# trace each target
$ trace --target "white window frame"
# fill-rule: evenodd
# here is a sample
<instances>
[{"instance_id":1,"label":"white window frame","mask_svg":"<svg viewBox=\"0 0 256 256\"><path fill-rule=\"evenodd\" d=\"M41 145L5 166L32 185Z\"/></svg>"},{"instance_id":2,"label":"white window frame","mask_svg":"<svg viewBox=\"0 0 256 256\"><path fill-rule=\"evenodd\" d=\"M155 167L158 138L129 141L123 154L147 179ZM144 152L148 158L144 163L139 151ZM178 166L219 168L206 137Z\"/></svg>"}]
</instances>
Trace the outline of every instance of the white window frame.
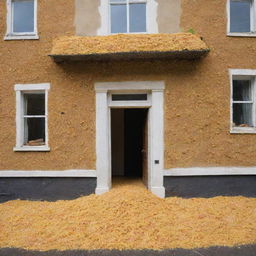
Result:
<instances>
[{"instance_id":1,"label":"white window frame","mask_svg":"<svg viewBox=\"0 0 256 256\"><path fill-rule=\"evenodd\" d=\"M149 107L152 105L151 102L151 92L146 90L142 90L138 91L134 90L116 90L114 91L109 91L108 101L108 105L111 107L121 107L119 108L126 107L145 107ZM127 101L127 100L114 101L112 100L112 96L116 94L120 95L129 94L147 94L147 100L131 100Z\"/></svg>"},{"instance_id":2,"label":"white window frame","mask_svg":"<svg viewBox=\"0 0 256 256\"><path fill-rule=\"evenodd\" d=\"M230 76L230 133L235 133L233 134L242 133L249 133L253 134L256 133L256 70L250 69L231 69L229 70ZM253 127L233 127L233 79L235 78L239 80L240 79L246 79L250 78L252 82L252 102L248 102L253 104L252 117L253 123ZM235 102L239 103L236 101L235 101Z\"/></svg>"},{"instance_id":3,"label":"white window frame","mask_svg":"<svg viewBox=\"0 0 256 256\"><path fill-rule=\"evenodd\" d=\"M12 150L17 151L50 151L50 149L48 145L48 92L50 88L50 84L48 83L45 83L41 84L17 84L15 85L16 97L16 147ZM28 146L24 145L24 100L23 93L34 93L42 91L41 92L43 91L45 95L45 145L39 146Z\"/></svg>"},{"instance_id":4,"label":"white window frame","mask_svg":"<svg viewBox=\"0 0 256 256\"><path fill-rule=\"evenodd\" d=\"M7 0L7 4L6 2L7 8L7 29L6 34L4 38L4 40L25 40L23 39L32 40L39 39L37 25L37 8L38 4L37 1L39 0L34 0L34 32L23 32L21 33L13 32L13 6L12 4L13 0Z\"/></svg>"},{"instance_id":5,"label":"white window frame","mask_svg":"<svg viewBox=\"0 0 256 256\"><path fill-rule=\"evenodd\" d=\"M230 4L231 0L228 0L227 3L227 18L228 16L227 23L227 36L242 37L256 37L256 0L251 0L252 2L251 6L250 19L250 23L251 29L250 27L251 32L230 32L230 23L231 25L230 18Z\"/></svg>"},{"instance_id":6,"label":"white window frame","mask_svg":"<svg viewBox=\"0 0 256 256\"><path fill-rule=\"evenodd\" d=\"M158 4L156 0L134 0L135 4L136 2L141 3L146 2L146 32L141 32L133 33L135 32L129 33L124 33L127 34L141 34L154 33L158 33L157 12L157 8ZM110 0L101 0L101 4L99 8L99 10L101 18L101 25L97 32L97 35L110 35L115 33L111 33L111 21Z\"/></svg>"},{"instance_id":7,"label":"white window frame","mask_svg":"<svg viewBox=\"0 0 256 256\"><path fill-rule=\"evenodd\" d=\"M127 25L126 30L128 31L123 33L128 34L146 34L148 29L147 24L147 11L146 12L146 31L140 32L130 32L130 10L129 6L131 3L134 4L142 3L146 5L146 11L147 9L148 0L124 0L127 2L125 3L121 1L117 2L114 2L114 3L110 0L109 1L109 6L111 7L111 5L126 5L126 13L127 17L126 21ZM109 24L110 34L118 34L116 33L112 33L111 30L111 9L110 7L109 10Z\"/></svg>"}]
</instances>

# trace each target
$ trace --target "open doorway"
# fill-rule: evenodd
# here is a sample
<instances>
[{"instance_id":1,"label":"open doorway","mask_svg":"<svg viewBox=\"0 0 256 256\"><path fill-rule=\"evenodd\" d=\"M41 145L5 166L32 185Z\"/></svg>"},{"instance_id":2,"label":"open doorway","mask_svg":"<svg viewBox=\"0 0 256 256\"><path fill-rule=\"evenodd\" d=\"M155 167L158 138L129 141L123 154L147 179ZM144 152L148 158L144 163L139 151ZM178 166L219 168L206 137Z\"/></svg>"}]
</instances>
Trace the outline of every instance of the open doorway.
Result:
<instances>
[{"instance_id":1,"label":"open doorway","mask_svg":"<svg viewBox=\"0 0 256 256\"><path fill-rule=\"evenodd\" d=\"M154 194L162 198L165 196L165 190L163 185L164 163L164 90L165 86L164 81L121 81L116 82L99 82L95 83L96 99L96 165L97 185L95 193L99 195L104 193L110 190L112 186L112 166L111 159L116 157L111 152L111 113L112 109L133 109L143 108L147 109L148 115L148 119L146 122L147 128L145 128L148 134L146 143L148 143L147 149L144 155L143 166L146 172L142 171L143 180L149 190ZM143 98L140 97L135 100L124 96L120 97L123 94L137 94L143 94ZM112 97L117 94L119 96Z\"/></svg>"},{"instance_id":2,"label":"open doorway","mask_svg":"<svg viewBox=\"0 0 256 256\"><path fill-rule=\"evenodd\" d=\"M116 109L111 109L111 145L112 167L112 177L120 177L139 178L143 180L146 185L147 183L147 178L148 140L148 109L144 108L120 108Z\"/></svg>"}]
</instances>

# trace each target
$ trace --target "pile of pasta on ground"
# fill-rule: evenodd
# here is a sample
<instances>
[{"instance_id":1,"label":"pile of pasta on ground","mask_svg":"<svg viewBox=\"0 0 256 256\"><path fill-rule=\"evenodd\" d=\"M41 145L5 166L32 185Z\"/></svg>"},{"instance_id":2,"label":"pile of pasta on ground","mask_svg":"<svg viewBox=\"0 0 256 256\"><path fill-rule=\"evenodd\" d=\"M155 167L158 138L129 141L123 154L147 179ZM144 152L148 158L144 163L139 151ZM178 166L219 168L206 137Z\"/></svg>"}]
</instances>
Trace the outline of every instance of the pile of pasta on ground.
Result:
<instances>
[{"instance_id":1,"label":"pile of pasta on ground","mask_svg":"<svg viewBox=\"0 0 256 256\"><path fill-rule=\"evenodd\" d=\"M186 248L207 247L216 245L221 246L231 246L256 243L256 199L241 197L218 197L207 199L198 198L186 199L174 197L163 199L158 198L152 194L138 181L130 181L117 183L111 191L100 196L92 195L69 201L45 202L36 202L16 200L0 204L0 247L13 247L44 251L54 249L60 250L77 249L91 250L96 249L157 249Z\"/></svg>"}]
</instances>

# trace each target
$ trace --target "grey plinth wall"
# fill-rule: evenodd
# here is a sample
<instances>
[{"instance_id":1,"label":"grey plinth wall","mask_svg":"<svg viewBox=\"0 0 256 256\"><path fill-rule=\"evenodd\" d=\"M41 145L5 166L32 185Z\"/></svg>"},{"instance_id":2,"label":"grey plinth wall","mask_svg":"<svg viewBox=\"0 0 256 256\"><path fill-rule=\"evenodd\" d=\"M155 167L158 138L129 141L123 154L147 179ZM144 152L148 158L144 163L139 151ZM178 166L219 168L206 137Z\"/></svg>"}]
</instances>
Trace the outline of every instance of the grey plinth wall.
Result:
<instances>
[{"instance_id":1,"label":"grey plinth wall","mask_svg":"<svg viewBox=\"0 0 256 256\"><path fill-rule=\"evenodd\" d=\"M63 178L38 178L0 178L0 202L4 202L10 200L18 199L27 200L41 200L52 201L74 199L83 196L91 194L95 192L96 184L96 178L71 178L67 177Z\"/></svg>"},{"instance_id":2,"label":"grey plinth wall","mask_svg":"<svg viewBox=\"0 0 256 256\"><path fill-rule=\"evenodd\" d=\"M166 197L175 196L187 198L198 197L202 197L206 198L218 196L237 196L256 197L256 176L195 176L191 177L164 177L164 186L166 190Z\"/></svg>"}]
</instances>

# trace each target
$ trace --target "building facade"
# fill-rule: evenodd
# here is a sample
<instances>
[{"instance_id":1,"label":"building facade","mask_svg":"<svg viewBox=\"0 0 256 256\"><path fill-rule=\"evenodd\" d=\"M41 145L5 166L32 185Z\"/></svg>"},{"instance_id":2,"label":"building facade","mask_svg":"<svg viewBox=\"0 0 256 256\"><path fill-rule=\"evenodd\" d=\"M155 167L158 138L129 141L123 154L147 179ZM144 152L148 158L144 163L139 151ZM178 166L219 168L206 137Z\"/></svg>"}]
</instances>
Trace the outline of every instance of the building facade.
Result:
<instances>
[{"instance_id":1,"label":"building facade","mask_svg":"<svg viewBox=\"0 0 256 256\"><path fill-rule=\"evenodd\" d=\"M157 196L164 197L167 189L167 195L188 195L183 190L189 187L193 190L205 190L212 186L218 186L222 189L244 191L250 187L254 194L256 167L256 136L255 93L256 59L255 54L256 4L254 0L203 1L173 0L72 0L61 1L22 0L2 0L0 4L0 52L1 56L0 81L0 179L3 197L28 197L41 192L48 194L69 194L103 193L111 188L113 174L127 176L140 175L146 186ZM172 35L183 35L187 44L182 49L162 51L171 55L167 58L153 47L161 49L161 36L170 35L170 48ZM195 51L190 49L190 41L185 38L192 37L205 45L203 56L195 56ZM99 52L103 47L97 38L105 38L108 52ZM124 49L132 42L135 46L138 39L138 51L129 49L123 54ZM128 133L137 123L142 134ZM144 57L143 53L143 40L150 41ZM128 143L135 138L141 141L140 145ZM140 173L131 173L134 168L141 169ZM128 166L133 161L139 165ZM186 52L185 57L178 54ZM67 189L63 192L63 183ZM85 53L89 48L93 51Z\"/></svg>"}]
</instances>

